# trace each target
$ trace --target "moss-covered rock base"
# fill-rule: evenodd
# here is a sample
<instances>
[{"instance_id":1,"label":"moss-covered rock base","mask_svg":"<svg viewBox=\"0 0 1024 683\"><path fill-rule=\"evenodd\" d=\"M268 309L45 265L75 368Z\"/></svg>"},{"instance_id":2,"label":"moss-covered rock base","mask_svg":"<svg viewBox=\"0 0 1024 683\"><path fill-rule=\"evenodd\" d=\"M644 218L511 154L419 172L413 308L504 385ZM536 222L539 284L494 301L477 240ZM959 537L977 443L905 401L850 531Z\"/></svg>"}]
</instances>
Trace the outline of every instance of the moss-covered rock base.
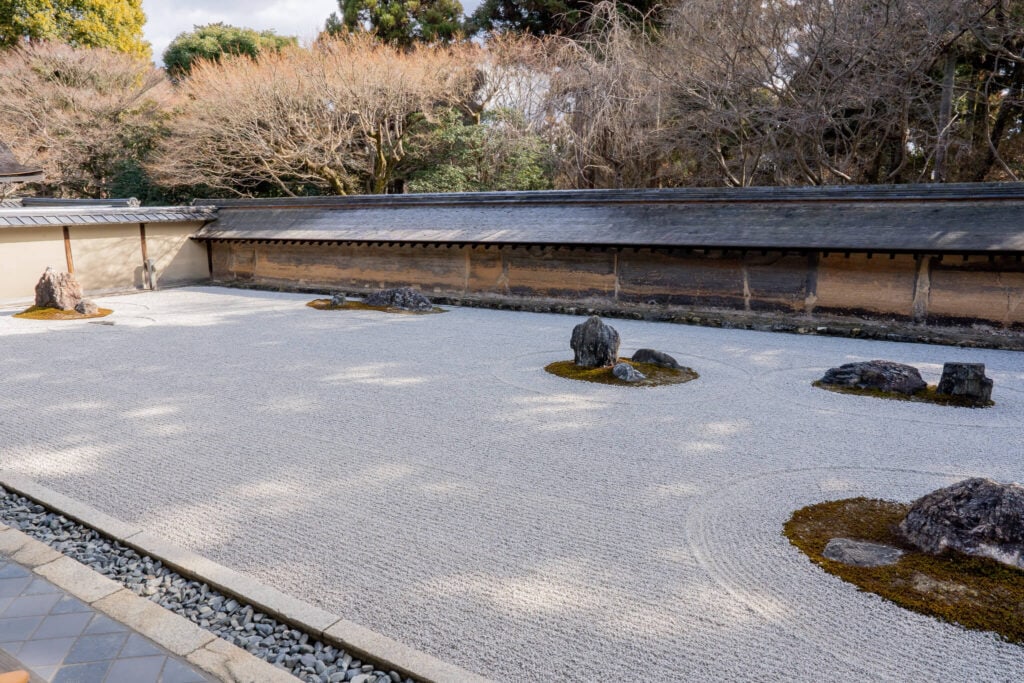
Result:
<instances>
[{"instance_id":1,"label":"moss-covered rock base","mask_svg":"<svg viewBox=\"0 0 1024 683\"><path fill-rule=\"evenodd\" d=\"M687 367L676 369L666 368L653 364L637 362L620 357L619 362L627 363L646 376L646 379L636 382L626 382L614 376L611 367L587 368L578 366L571 360L554 362L546 366L545 370L554 375L568 379L578 380L610 385L634 387L649 387L685 383L699 378L699 374Z\"/></svg>"},{"instance_id":2,"label":"moss-covered rock base","mask_svg":"<svg viewBox=\"0 0 1024 683\"><path fill-rule=\"evenodd\" d=\"M876 499L854 498L816 504L797 510L784 526L784 535L814 562L828 572L906 608L972 629L991 631L1012 642L1024 644L1024 573L990 559L974 557L952 552L935 557L919 551L905 542L898 532L897 526L909 509L909 505ZM830 560L821 555L829 540L836 536L891 545L907 551L896 564L880 567L854 567Z\"/></svg>"},{"instance_id":3,"label":"moss-covered rock base","mask_svg":"<svg viewBox=\"0 0 1024 683\"><path fill-rule=\"evenodd\" d=\"M361 302L353 301L347 301L342 305L335 305L331 303L331 299L317 299L306 303L307 306L320 310L331 310L378 311L391 313L415 315L426 315L447 312L446 310L436 306L432 309L428 311L412 311L387 307L370 306Z\"/></svg>"},{"instance_id":4,"label":"moss-covered rock base","mask_svg":"<svg viewBox=\"0 0 1024 683\"><path fill-rule=\"evenodd\" d=\"M32 306L24 311L16 314L12 317L19 318L37 320L79 320L97 318L108 316L113 312L111 309L99 308L97 313L89 315L82 314L74 310L65 310L54 308Z\"/></svg>"},{"instance_id":5,"label":"moss-covered rock base","mask_svg":"<svg viewBox=\"0 0 1024 683\"><path fill-rule=\"evenodd\" d=\"M812 383L812 386L837 393L867 396L884 399L931 403L940 405L973 408L983 408L995 405L994 401L989 401L983 404L974 403L961 397L938 393L936 385L929 385L925 388L913 394L905 394L897 392L888 392L875 389L864 389L853 387L842 387L823 384L820 380Z\"/></svg>"}]
</instances>

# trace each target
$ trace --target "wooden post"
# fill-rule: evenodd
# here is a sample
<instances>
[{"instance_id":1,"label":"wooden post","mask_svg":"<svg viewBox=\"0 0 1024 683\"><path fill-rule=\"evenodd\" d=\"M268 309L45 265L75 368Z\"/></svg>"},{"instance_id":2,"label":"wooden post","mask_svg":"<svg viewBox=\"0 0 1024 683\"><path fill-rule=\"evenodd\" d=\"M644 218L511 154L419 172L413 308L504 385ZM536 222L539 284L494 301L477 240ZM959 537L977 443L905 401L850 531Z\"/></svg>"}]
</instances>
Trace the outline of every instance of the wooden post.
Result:
<instances>
[{"instance_id":1,"label":"wooden post","mask_svg":"<svg viewBox=\"0 0 1024 683\"><path fill-rule=\"evenodd\" d=\"M148 266L148 255L146 235L146 227L145 223L139 223L140 235L143 275L143 286L153 290L151 275Z\"/></svg>"},{"instance_id":2,"label":"wooden post","mask_svg":"<svg viewBox=\"0 0 1024 683\"><path fill-rule=\"evenodd\" d=\"M63 226L63 235L67 269L69 273L74 273L74 268L71 245L69 227L67 226Z\"/></svg>"}]
</instances>

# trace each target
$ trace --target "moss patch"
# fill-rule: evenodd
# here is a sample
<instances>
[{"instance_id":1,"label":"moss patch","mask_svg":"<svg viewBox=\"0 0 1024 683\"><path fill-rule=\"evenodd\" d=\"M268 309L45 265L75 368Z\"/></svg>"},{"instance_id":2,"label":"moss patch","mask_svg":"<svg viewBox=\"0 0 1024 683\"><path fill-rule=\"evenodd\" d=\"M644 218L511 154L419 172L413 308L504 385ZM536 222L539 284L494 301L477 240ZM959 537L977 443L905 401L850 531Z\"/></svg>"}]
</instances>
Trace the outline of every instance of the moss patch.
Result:
<instances>
[{"instance_id":1,"label":"moss patch","mask_svg":"<svg viewBox=\"0 0 1024 683\"><path fill-rule=\"evenodd\" d=\"M32 306L24 311L16 314L12 317L19 318L37 320L78 320L105 317L113 312L111 309L99 308L97 313L90 315L82 314L74 310L66 310L44 307Z\"/></svg>"},{"instance_id":2,"label":"moss patch","mask_svg":"<svg viewBox=\"0 0 1024 683\"><path fill-rule=\"evenodd\" d=\"M974 557L954 552L934 556L918 551L903 540L896 527L909 510L909 505L874 499L854 498L812 505L796 511L784 527L784 536L824 570L856 585L861 589L881 596L903 607L975 630L993 631L1012 643L1024 643L1024 573L990 559ZM903 549L907 552L896 564L882 567L854 567L827 559L821 554L827 542L836 536L887 544Z\"/></svg>"},{"instance_id":3,"label":"moss patch","mask_svg":"<svg viewBox=\"0 0 1024 683\"><path fill-rule=\"evenodd\" d=\"M885 399L915 402L923 402L941 405L974 408L985 408L996 404L990 400L983 404L972 402L960 397L937 393L937 385L930 385L919 391L909 395L898 392L888 392L870 388L842 387L824 384L819 380L812 383L812 386L837 393L859 395Z\"/></svg>"},{"instance_id":4,"label":"moss patch","mask_svg":"<svg viewBox=\"0 0 1024 683\"><path fill-rule=\"evenodd\" d=\"M364 311L368 310L402 314L421 315L426 315L447 312L446 310L436 306L428 311L411 311L389 307L375 306L370 306L361 302L351 301L347 301L341 306L333 305L330 299L317 299L306 303L307 306L320 310L349 310Z\"/></svg>"},{"instance_id":5,"label":"moss patch","mask_svg":"<svg viewBox=\"0 0 1024 683\"><path fill-rule=\"evenodd\" d=\"M545 371L563 378L611 385L637 387L649 387L684 383L696 379L700 376L690 368L671 369L648 363L635 362L621 357L618 361L627 363L646 376L646 379L636 382L626 382L614 376L611 367L593 368L585 368L578 366L572 361L558 361L545 366Z\"/></svg>"}]
</instances>

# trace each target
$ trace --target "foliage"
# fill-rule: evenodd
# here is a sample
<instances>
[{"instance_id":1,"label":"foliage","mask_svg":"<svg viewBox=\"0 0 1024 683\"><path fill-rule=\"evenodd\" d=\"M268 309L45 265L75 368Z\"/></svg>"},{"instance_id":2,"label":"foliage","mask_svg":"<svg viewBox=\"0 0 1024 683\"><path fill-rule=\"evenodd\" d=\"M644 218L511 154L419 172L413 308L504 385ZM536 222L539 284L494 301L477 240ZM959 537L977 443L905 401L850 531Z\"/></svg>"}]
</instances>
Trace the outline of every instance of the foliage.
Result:
<instances>
[{"instance_id":1,"label":"foliage","mask_svg":"<svg viewBox=\"0 0 1024 683\"><path fill-rule=\"evenodd\" d=\"M95 47L106 48L144 58L150 58L151 46L143 40L142 28L146 20L141 0L0 0L0 47L12 47L26 42L59 41L77 47Z\"/></svg>"},{"instance_id":2,"label":"foliage","mask_svg":"<svg viewBox=\"0 0 1024 683\"><path fill-rule=\"evenodd\" d=\"M200 60L219 61L223 55L241 55L255 58L265 51L279 51L287 47L297 46L298 42L296 37L278 35L272 30L258 32L252 29L236 27L222 23L215 23L202 26L196 26L193 31L179 34L170 44L164 53L163 60L169 74L173 79L178 79L189 74L194 63Z\"/></svg>"},{"instance_id":3,"label":"foliage","mask_svg":"<svg viewBox=\"0 0 1024 683\"><path fill-rule=\"evenodd\" d=\"M44 168L45 180L35 186L39 193L59 197L105 198L117 193L115 189L150 151L163 130L164 111L170 92L166 79L147 61L132 56L103 49L76 49L69 46L43 43L27 45L0 53L0 71L5 75L0 81L0 139L9 140L21 160Z\"/></svg>"},{"instance_id":4,"label":"foliage","mask_svg":"<svg viewBox=\"0 0 1024 683\"><path fill-rule=\"evenodd\" d=\"M351 35L342 41L322 41L315 49L263 54L259 59L226 58L220 64L201 62L181 88L181 106L171 125L171 137L161 145L159 155L150 167L167 186L201 184L236 195L277 195L380 193L396 191L409 173L412 147L429 138L425 134L450 108L465 108L474 90L475 74L469 48L438 49L421 45L402 51L363 35Z\"/></svg>"},{"instance_id":5,"label":"foliage","mask_svg":"<svg viewBox=\"0 0 1024 683\"><path fill-rule=\"evenodd\" d=\"M551 150L540 137L528 130L520 116L508 110L499 110L484 114L480 124L466 122L454 112L449 112L428 135L431 139L421 147L427 152L418 165L421 169L410 173L406 188L410 192L462 192L516 190L544 190L553 188Z\"/></svg>"},{"instance_id":6,"label":"foliage","mask_svg":"<svg viewBox=\"0 0 1024 683\"><path fill-rule=\"evenodd\" d=\"M468 20L469 32L514 32L531 34L536 36L555 35L577 37L588 30L588 23L596 3L586 0L483 0ZM632 17L639 15L652 17L662 6L653 0L633 0L628 2L620 0L614 3L616 9Z\"/></svg>"},{"instance_id":7,"label":"foliage","mask_svg":"<svg viewBox=\"0 0 1024 683\"><path fill-rule=\"evenodd\" d=\"M385 43L406 48L417 42L432 43L451 43L462 30L463 10L460 0L338 0L340 15L332 13L325 26L325 33L330 37L337 38L345 34L368 30Z\"/></svg>"}]
</instances>

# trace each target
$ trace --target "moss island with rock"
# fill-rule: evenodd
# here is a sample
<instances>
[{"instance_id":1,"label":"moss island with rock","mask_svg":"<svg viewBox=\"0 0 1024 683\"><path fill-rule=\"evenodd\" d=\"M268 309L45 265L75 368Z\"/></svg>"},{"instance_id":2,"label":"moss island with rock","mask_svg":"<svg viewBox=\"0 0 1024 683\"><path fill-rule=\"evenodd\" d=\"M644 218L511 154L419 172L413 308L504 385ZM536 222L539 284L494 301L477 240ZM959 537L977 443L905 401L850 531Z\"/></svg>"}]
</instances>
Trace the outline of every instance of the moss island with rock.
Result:
<instances>
[{"instance_id":1,"label":"moss island with rock","mask_svg":"<svg viewBox=\"0 0 1024 683\"><path fill-rule=\"evenodd\" d=\"M1011 642L1024 644L1024 531L1024 488L1017 484L1000 484L984 479L970 479L932 493L911 504L864 498L854 498L814 504L797 510L783 527L783 534L815 563L827 572L908 609L975 630L991 631ZM843 552L831 552L837 541L886 548L891 552L877 563L863 562L859 555L843 558Z\"/></svg>"}]
</instances>

